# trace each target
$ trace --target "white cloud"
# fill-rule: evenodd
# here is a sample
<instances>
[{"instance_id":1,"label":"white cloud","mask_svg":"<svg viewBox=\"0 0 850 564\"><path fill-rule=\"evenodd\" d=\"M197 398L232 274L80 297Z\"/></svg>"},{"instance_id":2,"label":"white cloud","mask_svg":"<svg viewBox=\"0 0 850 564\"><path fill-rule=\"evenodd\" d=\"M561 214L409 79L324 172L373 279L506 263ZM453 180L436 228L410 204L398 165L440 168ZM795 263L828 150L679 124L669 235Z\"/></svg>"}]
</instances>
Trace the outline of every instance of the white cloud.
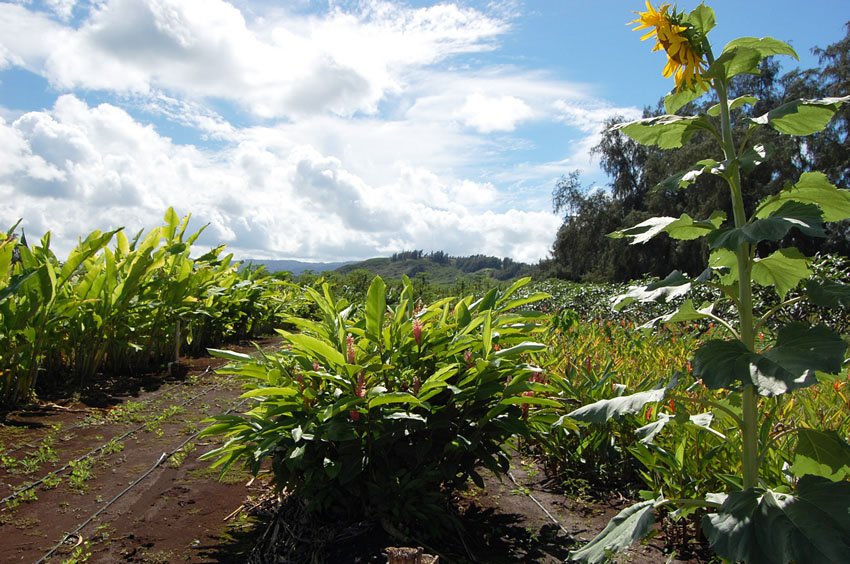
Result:
<instances>
[{"instance_id":1,"label":"white cloud","mask_svg":"<svg viewBox=\"0 0 850 564\"><path fill-rule=\"evenodd\" d=\"M480 10L449 2L420 8L382 0L335 2L318 14L311 2L275 4L272 9L254 2L213 0L52 0L47 13L0 2L0 66L19 66L45 76L60 95L52 109L22 114L0 110L0 222L25 217L30 229L50 228L71 241L84 229L125 225L132 229L156 224L168 205L210 226L202 240L210 244L225 241L244 255L324 259L368 257L407 248L440 249L454 254L485 253L533 261L546 255L559 223L549 211L551 186L557 177L575 168L592 171L587 150L596 143L603 121L612 114L632 115L635 109L611 107L587 86L559 80L548 73L511 66L486 65L468 55L495 49L520 11L515 1L490 3ZM530 130L541 124L559 140L543 159L536 152L541 142Z\"/></svg>"},{"instance_id":2,"label":"white cloud","mask_svg":"<svg viewBox=\"0 0 850 564\"><path fill-rule=\"evenodd\" d=\"M10 124L0 120L0 189L5 203L0 208L0 224L10 224L22 216L28 232L50 229L67 245L86 230L124 225L131 231L157 224L167 206L174 206L178 213L192 212L197 224L211 224L202 239L209 245L224 241L243 256L285 256L318 259L362 258L405 248L441 249L458 254L481 252L533 261L546 255L558 220L549 213L517 211L499 213L488 210L486 204L498 195L494 185L442 177L426 169L404 168L389 182L378 186L347 169L338 158L326 155L307 145L296 145L271 130L237 132L241 140L218 151L200 151L194 147L177 145L110 103L91 107L71 94L60 97L52 110L26 113Z\"/></svg>"},{"instance_id":3,"label":"white cloud","mask_svg":"<svg viewBox=\"0 0 850 564\"><path fill-rule=\"evenodd\" d=\"M516 127L517 123L532 116L533 112L527 104L518 98L506 95L497 97L483 95L479 93L468 95L463 106L456 114L467 126L473 127L484 134L496 131L513 131Z\"/></svg>"},{"instance_id":4,"label":"white cloud","mask_svg":"<svg viewBox=\"0 0 850 564\"><path fill-rule=\"evenodd\" d=\"M380 0L363 1L355 13L336 8L321 17L280 12L248 21L242 11L222 0L110 0L94 5L81 26L62 25L41 14L13 5L0 5L0 44L61 89L81 88L140 94L163 90L197 98L218 98L228 100L261 117L288 117L327 112L346 116L358 113L374 113L385 96L401 90L405 70L432 64L458 54L474 52L492 48L491 40L507 29L507 23L472 9L446 4L417 8ZM56 7L71 10L74 3L58 3Z\"/></svg>"}]
</instances>

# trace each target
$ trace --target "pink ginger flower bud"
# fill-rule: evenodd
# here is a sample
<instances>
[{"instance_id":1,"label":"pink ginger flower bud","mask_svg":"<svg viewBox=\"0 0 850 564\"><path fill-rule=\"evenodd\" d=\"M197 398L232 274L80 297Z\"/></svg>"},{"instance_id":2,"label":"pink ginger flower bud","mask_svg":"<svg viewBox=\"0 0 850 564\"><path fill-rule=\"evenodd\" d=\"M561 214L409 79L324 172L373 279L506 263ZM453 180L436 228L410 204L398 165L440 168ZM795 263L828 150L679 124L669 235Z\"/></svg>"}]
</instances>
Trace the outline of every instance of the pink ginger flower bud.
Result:
<instances>
[{"instance_id":1,"label":"pink ginger flower bud","mask_svg":"<svg viewBox=\"0 0 850 564\"><path fill-rule=\"evenodd\" d=\"M469 367L473 366L473 354L471 350L466 350L463 355L464 360L467 365L467 367Z\"/></svg>"},{"instance_id":2,"label":"pink ginger flower bud","mask_svg":"<svg viewBox=\"0 0 850 564\"><path fill-rule=\"evenodd\" d=\"M413 391L414 395L418 395L422 383L419 377L415 376L412 383Z\"/></svg>"},{"instance_id":3,"label":"pink ginger flower bud","mask_svg":"<svg viewBox=\"0 0 850 564\"><path fill-rule=\"evenodd\" d=\"M418 319L414 319L412 328L414 341L415 341L417 345L421 345L422 334L423 326L422 322Z\"/></svg>"},{"instance_id":4,"label":"pink ginger flower bud","mask_svg":"<svg viewBox=\"0 0 850 564\"><path fill-rule=\"evenodd\" d=\"M358 377L358 379L355 391L355 395L360 398L365 397L365 376L361 373Z\"/></svg>"},{"instance_id":5,"label":"pink ginger flower bud","mask_svg":"<svg viewBox=\"0 0 850 564\"><path fill-rule=\"evenodd\" d=\"M356 364L356 349L354 345L354 341L353 336L349 334L346 338L346 356L348 364Z\"/></svg>"}]
</instances>

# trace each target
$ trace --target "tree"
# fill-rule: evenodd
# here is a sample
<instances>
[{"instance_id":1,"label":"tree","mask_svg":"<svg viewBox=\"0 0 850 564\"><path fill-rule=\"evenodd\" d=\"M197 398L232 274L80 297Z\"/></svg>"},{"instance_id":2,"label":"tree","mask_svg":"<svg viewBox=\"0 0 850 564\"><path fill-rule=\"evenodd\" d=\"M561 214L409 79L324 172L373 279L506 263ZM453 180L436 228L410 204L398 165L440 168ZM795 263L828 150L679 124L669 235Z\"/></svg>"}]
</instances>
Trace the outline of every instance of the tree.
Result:
<instances>
[{"instance_id":1,"label":"tree","mask_svg":"<svg viewBox=\"0 0 850 564\"><path fill-rule=\"evenodd\" d=\"M680 149L669 151L639 145L611 126L623 120L615 117L607 122L601 140L591 151L610 178L608 187L583 186L577 170L558 180L552 194L554 211L563 214L564 220L553 245L552 258L546 265L550 274L574 280L627 281L646 273L663 276L675 269L696 275L705 263L708 254L704 242L654 240L645 245L628 247L622 240L608 239L606 234L638 223L653 216L679 217L683 212L696 219L706 219L715 208L732 215L727 188L718 177L703 173L689 189L680 189L674 173L688 170L692 163L712 151L716 145L709 135L697 133L691 141ZM772 157L766 164L752 167L744 176L745 204L748 214L761 198L800 176L802 172L821 170L838 186L850 186L850 148L847 143L850 130L850 110L844 106L824 132L804 138L782 135L768 128L761 128L749 137L752 145L761 145ZM844 39L824 49L815 49L820 65L817 69L795 70L780 76L780 65L770 59L763 61L758 75L740 75L734 79L730 93L732 97L753 96L758 100L738 115L732 125L738 138L749 128L749 119L763 114L786 100L846 95L850 90L850 26ZM808 238L793 229L785 241L759 244L758 253L763 256L782 246L793 244L809 255L819 251L850 255L850 221L830 225L827 239ZM680 110L687 115L707 111L716 101L709 97L698 106L688 105ZM663 102L644 110L644 118L665 114ZM714 158L721 163L724 157L717 153Z\"/></svg>"}]
</instances>

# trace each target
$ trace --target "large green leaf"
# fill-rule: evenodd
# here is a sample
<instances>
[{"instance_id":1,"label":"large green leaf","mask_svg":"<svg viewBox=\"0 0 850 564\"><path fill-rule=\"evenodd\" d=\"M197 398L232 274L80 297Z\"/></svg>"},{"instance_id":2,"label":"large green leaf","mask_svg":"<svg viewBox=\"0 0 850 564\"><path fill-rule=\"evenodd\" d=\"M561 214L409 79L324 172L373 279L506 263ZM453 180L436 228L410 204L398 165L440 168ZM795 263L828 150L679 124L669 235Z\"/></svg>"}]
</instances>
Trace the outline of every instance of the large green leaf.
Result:
<instances>
[{"instance_id":1,"label":"large green leaf","mask_svg":"<svg viewBox=\"0 0 850 564\"><path fill-rule=\"evenodd\" d=\"M844 480L850 477L850 445L834 431L825 432L809 429L801 428L797 430L798 442L791 471L797 476L810 475L817 475L835 481Z\"/></svg>"},{"instance_id":2,"label":"large green leaf","mask_svg":"<svg viewBox=\"0 0 850 564\"><path fill-rule=\"evenodd\" d=\"M292 333L281 331L280 332L293 347L298 350L309 356L316 356L320 360L322 364L330 366L341 366L345 364L345 359L342 353L337 350L324 341L308 335L297 333Z\"/></svg>"},{"instance_id":3,"label":"large green leaf","mask_svg":"<svg viewBox=\"0 0 850 564\"><path fill-rule=\"evenodd\" d=\"M701 2L697 7L684 17L684 23L690 24L693 33L697 34L698 37L704 37L716 26L716 17L713 9Z\"/></svg>"},{"instance_id":4,"label":"large green leaf","mask_svg":"<svg viewBox=\"0 0 850 564\"><path fill-rule=\"evenodd\" d=\"M742 47L755 50L763 57L778 55L787 55L799 60L797 53L791 46L784 42L770 37L759 38L753 37L742 37L731 41L724 47L723 52L728 52Z\"/></svg>"},{"instance_id":5,"label":"large green leaf","mask_svg":"<svg viewBox=\"0 0 850 564\"><path fill-rule=\"evenodd\" d=\"M647 444L653 442L655 436L668 424L672 422L678 422L677 417L664 413L659 413L656 421L635 429L635 435L639 438L641 443ZM727 438L722 434L710 427L713 418L713 414L711 412L689 415L684 422L708 431L724 440Z\"/></svg>"},{"instance_id":6,"label":"large green leaf","mask_svg":"<svg viewBox=\"0 0 850 564\"><path fill-rule=\"evenodd\" d=\"M694 355L693 370L695 377L700 378L709 389L734 388L740 383L752 383L761 395L773 396L816 383L815 371L834 373L840 370L847 344L838 335L825 326L808 327L800 323L793 323L779 329L776 345L760 354L748 350L744 344L737 340L722 341L718 340L710 341L701 346Z\"/></svg>"},{"instance_id":7,"label":"large green leaf","mask_svg":"<svg viewBox=\"0 0 850 564\"><path fill-rule=\"evenodd\" d=\"M612 303L613 309L618 311L624 307L634 302L664 302L685 295L690 291L693 281L678 271L674 271L664 279L644 286L630 286L629 291L613 298Z\"/></svg>"},{"instance_id":8,"label":"large green leaf","mask_svg":"<svg viewBox=\"0 0 850 564\"><path fill-rule=\"evenodd\" d=\"M772 286L783 300L788 291L794 288L803 280L811 276L812 272L809 268L809 260L798 249L792 248L781 249L762 259L755 259L752 271L752 276L754 281L764 286Z\"/></svg>"},{"instance_id":9,"label":"large green leaf","mask_svg":"<svg viewBox=\"0 0 850 564\"><path fill-rule=\"evenodd\" d=\"M821 280L809 279L806 284L806 291L811 302L817 306L834 308L850 306L850 285L828 280Z\"/></svg>"},{"instance_id":10,"label":"large green leaf","mask_svg":"<svg viewBox=\"0 0 850 564\"><path fill-rule=\"evenodd\" d=\"M386 310L386 285L380 277L376 276L371 283L367 292L366 307L366 332L368 337L375 342L381 342L382 326Z\"/></svg>"},{"instance_id":11,"label":"large green leaf","mask_svg":"<svg viewBox=\"0 0 850 564\"><path fill-rule=\"evenodd\" d=\"M793 228L799 229L803 234L813 237L825 237L822 221L822 213L817 206L794 201L787 201L781 207L762 219L756 219L740 228L729 228L715 231L708 235L708 241L711 249L724 248L735 250L742 244L754 244L764 241L777 241L781 239Z\"/></svg>"},{"instance_id":12,"label":"large green leaf","mask_svg":"<svg viewBox=\"0 0 850 564\"><path fill-rule=\"evenodd\" d=\"M758 74L759 70L759 64L762 58L761 54L756 50L748 47L738 46L733 49L724 51L710 66L704 74L705 77L720 80L727 81L733 77L742 74Z\"/></svg>"},{"instance_id":13,"label":"large green leaf","mask_svg":"<svg viewBox=\"0 0 850 564\"><path fill-rule=\"evenodd\" d=\"M614 417L638 413L648 403L653 403L661 401L665 398L667 391L666 387L609 399L600 400L577 409L567 414L567 417L583 422L599 424L604 423Z\"/></svg>"},{"instance_id":14,"label":"large green leaf","mask_svg":"<svg viewBox=\"0 0 850 564\"><path fill-rule=\"evenodd\" d=\"M698 131L702 129L712 129L711 124L703 118L698 116L685 117L674 115L664 115L655 117L646 118L614 126L613 129L619 130L640 144L657 146L663 149L668 149L681 147L685 143Z\"/></svg>"},{"instance_id":15,"label":"large green leaf","mask_svg":"<svg viewBox=\"0 0 850 564\"><path fill-rule=\"evenodd\" d=\"M769 197L762 201L756 211L755 217L763 218L768 216L790 201L816 205L822 210L824 222L832 222L850 218L850 190L840 189L833 185L822 172L808 172L801 175L797 183L787 186L779 193Z\"/></svg>"},{"instance_id":16,"label":"large green leaf","mask_svg":"<svg viewBox=\"0 0 850 564\"><path fill-rule=\"evenodd\" d=\"M709 304L697 310L692 300L688 299L674 312L652 319L640 327L642 329L647 328L651 328L660 323L677 323L702 319L709 317L713 309L713 304Z\"/></svg>"},{"instance_id":17,"label":"large green leaf","mask_svg":"<svg viewBox=\"0 0 850 564\"><path fill-rule=\"evenodd\" d=\"M668 233L673 239L688 240L693 240L710 233L717 229L725 219L725 214L721 212L716 212L706 221L695 221L687 214L682 214L679 218L667 217L656 217L648 219L630 228L613 232L607 236L611 238L632 238L631 244L641 244L646 242L661 233Z\"/></svg>"},{"instance_id":18,"label":"large green leaf","mask_svg":"<svg viewBox=\"0 0 850 564\"><path fill-rule=\"evenodd\" d=\"M804 476L799 482L794 495L770 491L750 489L730 494L718 512L703 517L702 528L714 551L720 556L731 561L808 564L845 563L850 553L850 482L833 482L817 476Z\"/></svg>"},{"instance_id":19,"label":"large green leaf","mask_svg":"<svg viewBox=\"0 0 850 564\"><path fill-rule=\"evenodd\" d=\"M582 548L578 550L570 552L568 561L589 563L594 564L608 561L611 554L621 551L637 541L643 538L649 533L654 522L654 500L640 502L623 510L610 521L603 531Z\"/></svg>"},{"instance_id":20,"label":"large green leaf","mask_svg":"<svg viewBox=\"0 0 850 564\"><path fill-rule=\"evenodd\" d=\"M753 354L740 340L712 340L702 345L694 354L693 365L693 373L696 378L700 378L708 389L735 388L739 382L749 382L749 362Z\"/></svg>"},{"instance_id":21,"label":"large green leaf","mask_svg":"<svg viewBox=\"0 0 850 564\"><path fill-rule=\"evenodd\" d=\"M850 101L850 96L817 99L799 99L783 104L767 113L751 120L754 123L762 125L766 124L780 132L792 135L808 135L818 132L825 128L835 113L843 103Z\"/></svg>"}]
</instances>

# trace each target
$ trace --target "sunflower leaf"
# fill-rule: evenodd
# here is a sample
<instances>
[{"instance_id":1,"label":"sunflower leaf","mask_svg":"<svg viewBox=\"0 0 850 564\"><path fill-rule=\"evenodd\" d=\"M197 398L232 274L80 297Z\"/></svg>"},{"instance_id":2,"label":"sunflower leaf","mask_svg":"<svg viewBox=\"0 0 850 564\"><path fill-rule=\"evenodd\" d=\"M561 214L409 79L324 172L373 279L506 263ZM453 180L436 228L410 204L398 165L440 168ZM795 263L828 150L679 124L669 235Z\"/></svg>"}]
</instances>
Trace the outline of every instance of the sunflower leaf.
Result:
<instances>
[{"instance_id":1,"label":"sunflower leaf","mask_svg":"<svg viewBox=\"0 0 850 564\"><path fill-rule=\"evenodd\" d=\"M700 116L685 117L676 115L663 115L638 120L613 126L612 130L621 131L636 142L646 145L658 146L663 149L678 148L688 141L697 131L705 129L711 130L712 126L706 119Z\"/></svg>"},{"instance_id":2,"label":"sunflower leaf","mask_svg":"<svg viewBox=\"0 0 850 564\"><path fill-rule=\"evenodd\" d=\"M751 119L752 123L760 125L769 125L777 131L791 135L809 135L825 128L835 113L843 103L850 102L850 95L846 96L818 99L799 99L784 104L759 117Z\"/></svg>"},{"instance_id":3,"label":"sunflower leaf","mask_svg":"<svg viewBox=\"0 0 850 564\"><path fill-rule=\"evenodd\" d=\"M793 495L766 490L749 489L729 494L718 512L706 515L702 521L702 529L709 541L712 549L720 556L731 561L758 562L794 562L801 564L842 563L850 552L850 482L833 482L817 476L804 476L800 480Z\"/></svg>"},{"instance_id":4,"label":"sunflower leaf","mask_svg":"<svg viewBox=\"0 0 850 564\"><path fill-rule=\"evenodd\" d=\"M760 218L766 217L789 201L792 201L816 205L822 210L825 222L839 221L850 217L850 190L840 189L830 182L822 172L806 172L801 175L797 183L787 186L779 193L764 199L759 205L754 216Z\"/></svg>"},{"instance_id":5,"label":"sunflower leaf","mask_svg":"<svg viewBox=\"0 0 850 564\"><path fill-rule=\"evenodd\" d=\"M649 533L654 522L654 500L640 502L623 510L611 520L602 532L601 532L585 546L578 550L570 552L568 560L571 561L595 564L608 561L611 553L623 550L638 540L642 539Z\"/></svg>"},{"instance_id":6,"label":"sunflower leaf","mask_svg":"<svg viewBox=\"0 0 850 564\"><path fill-rule=\"evenodd\" d=\"M821 212L815 205L789 201L763 219L757 219L739 228L731 228L715 231L709 234L708 238L710 249L723 248L735 250L742 244L754 244L764 241L777 241L781 239L793 228L798 228L803 234L813 237L826 237L823 229Z\"/></svg>"}]
</instances>

